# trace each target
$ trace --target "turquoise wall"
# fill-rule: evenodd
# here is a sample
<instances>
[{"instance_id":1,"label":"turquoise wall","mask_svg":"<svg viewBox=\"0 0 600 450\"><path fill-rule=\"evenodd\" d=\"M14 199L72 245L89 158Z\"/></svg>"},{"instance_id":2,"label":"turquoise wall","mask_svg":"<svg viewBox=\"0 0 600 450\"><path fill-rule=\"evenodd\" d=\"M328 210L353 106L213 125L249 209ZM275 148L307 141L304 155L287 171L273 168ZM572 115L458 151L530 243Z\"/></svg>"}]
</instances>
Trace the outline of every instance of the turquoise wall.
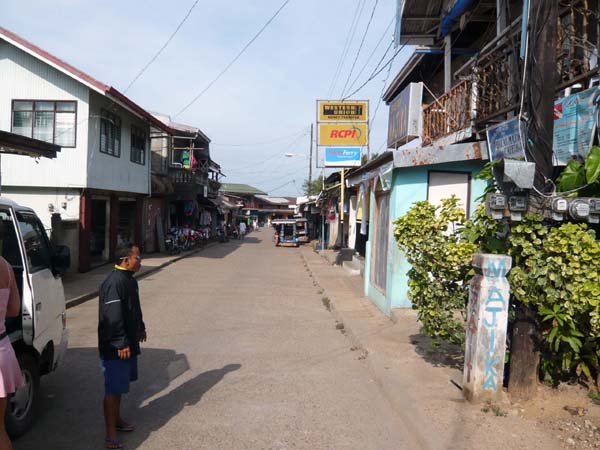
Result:
<instances>
[{"instance_id":1,"label":"turquoise wall","mask_svg":"<svg viewBox=\"0 0 600 450\"><path fill-rule=\"evenodd\" d=\"M395 169L393 175L391 195L390 215L391 223L408 211L414 202L427 199L428 181L428 172L432 170L443 171L470 172L472 176L471 181L470 210L471 214L476 208L476 199L482 195L486 186L486 182L472 177L479 172L486 161L467 161L434 165ZM374 227L370 227L366 257L364 285L366 294L385 314L389 315L392 308L407 308L412 305L408 297L408 280L407 273L410 267L404 256L397 246L393 234L393 225L390 224L390 238L388 254L387 292L385 296L370 283L370 262L372 235ZM373 208L370 210L370 223L373 224ZM374 196L371 192L372 205L374 201Z\"/></svg>"}]
</instances>

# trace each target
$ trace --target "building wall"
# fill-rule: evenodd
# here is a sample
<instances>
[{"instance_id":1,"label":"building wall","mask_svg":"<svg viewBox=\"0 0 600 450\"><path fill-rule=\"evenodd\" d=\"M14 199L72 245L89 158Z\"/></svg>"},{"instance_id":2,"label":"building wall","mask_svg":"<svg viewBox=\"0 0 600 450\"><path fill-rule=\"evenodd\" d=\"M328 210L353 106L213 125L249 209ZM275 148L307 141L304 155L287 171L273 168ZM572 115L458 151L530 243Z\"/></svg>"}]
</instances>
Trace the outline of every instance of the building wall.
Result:
<instances>
[{"instance_id":1,"label":"building wall","mask_svg":"<svg viewBox=\"0 0 600 450\"><path fill-rule=\"evenodd\" d=\"M395 169L393 174L390 210L390 235L388 251L387 278L387 292L385 296L376 288L372 284L370 279L373 227L369 228L369 240L366 247L364 292L385 314L389 315L392 308L407 308L412 305L408 297L408 278L406 274L410 269L410 265L398 247L393 236L393 222L408 211L414 202L427 200L428 184L428 174L429 170L442 171L469 172L473 175L477 174L486 162L482 161L468 161L428 166ZM482 195L486 186L486 182L482 180L475 180L472 175L470 186L470 213L474 211L477 205L476 199ZM371 207L370 218L370 223L374 224L373 209ZM374 194L370 192L371 204L375 201Z\"/></svg>"},{"instance_id":2,"label":"building wall","mask_svg":"<svg viewBox=\"0 0 600 450\"><path fill-rule=\"evenodd\" d=\"M149 160L150 149L148 124L106 98L92 91L90 98L90 113L87 154L87 188L146 194L149 192L150 173L149 169L150 165ZM102 108L120 117L121 121L121 155L117 157L99 152L100 136L100 120ZM141 165L131 161L131 129L132 125L145 130L147 138L145 164Z\"/></svg>"},{"instance_id":3,"label":"building wall","mask_svg":"<svg viewBox=\"0 0 600 450\"><path fill-rule=\"evenodd\" d=\"M37 161L27 157L16 155L2 155L2 186L84 187L86 181L87 135L87 127L89 92L88 88L57 70L0 39L0 130L11 131L12 117L11 118L12 100L16 99L39 100L73 100L77 102L76 148L62 148L55 159L42 158Z\"/></svg>"},{"instance_id":4,"label":"building wall","mask_svg":"<svg viewBox=\"0 0 600 450\"><path fill-rule=\"evenodd\" d=\"M52 243L56 245L64 245L69 247L71 255L71 265L68 272L77 271L79 256L79 235L80 191L71 189L59 188L29 188L8 186L3 188L2 195L24 206L32 208L40 219ZM52 224L52 213L48 205L53 205L54 213L60 214L60 223ZM66 208L62 207L66 202Z\"/></svg>"},{"instance_id":5,"label":"building wall","mask_svg":"<svg viewBox=\"0 0 600 450\"><path fill-rule=\"evenodd\" d=\"M59 213L63 221L79 221L80 191L75 189L59 188L46 188L28 187L28 188L8 186L3 186L2 191L2 196L10 199L21 205L29 207L33 209L42 222L47 231L51 229L52 225L52 213ZM53 211L50 211L49 205L53 205ZM61 207L66 203L66 208Z\"/></svg>"}]
</instances>

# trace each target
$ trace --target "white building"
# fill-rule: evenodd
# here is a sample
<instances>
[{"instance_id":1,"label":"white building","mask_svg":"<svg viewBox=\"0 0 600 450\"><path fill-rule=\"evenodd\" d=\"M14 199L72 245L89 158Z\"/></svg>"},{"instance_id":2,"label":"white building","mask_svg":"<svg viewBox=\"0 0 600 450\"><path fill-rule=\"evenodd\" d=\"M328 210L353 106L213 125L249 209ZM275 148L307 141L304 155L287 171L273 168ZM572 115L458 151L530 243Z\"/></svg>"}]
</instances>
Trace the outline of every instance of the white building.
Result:
<instances>
[{"instance_id":1,"label":"white building","mask_svg":"<svg viewBox=\"0 0 600 450\"><path fill-rule=\"evenodd\" d=\"M62 149L56 159L34 161L28 158L6 156L2 158L2 194L34 209L48 229L54 225L54 237L71 248L74 265L83 271L112 257L117 248L129 242L140 242L142 238L142 200L151 190L149 151L150 125L168 131L168 127L114 88L95 79L11 32L0 27L0 129L61 145Z\"/></svg>"}]
</instances>

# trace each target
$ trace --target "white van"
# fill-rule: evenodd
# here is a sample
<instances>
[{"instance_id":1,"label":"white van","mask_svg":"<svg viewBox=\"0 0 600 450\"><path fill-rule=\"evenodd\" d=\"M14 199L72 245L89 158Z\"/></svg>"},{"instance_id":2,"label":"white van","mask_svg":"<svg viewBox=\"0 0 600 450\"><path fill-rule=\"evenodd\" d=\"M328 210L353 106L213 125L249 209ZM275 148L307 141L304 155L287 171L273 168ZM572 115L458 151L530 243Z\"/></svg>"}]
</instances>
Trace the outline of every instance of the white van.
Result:
<instances>
[{"instance_id":1,"label":"white van","mask_svg":"<svg viewBox=\"0 0 600 450\"><path fill-rule=\"evenodd\" d=\"M17 356L22 370L25 385L9 398L5 421L8 433L13 438L22 434L32 425L39 397L39 377L52 371L58 366L66 351L68 338L68 331L66 327L66 316L65 299L61 276L70 265L70 253L68 247L52 246L42 224L32 209L20 206L8 199L0 197L0 253L13 267L21 295L22 305L20 317L6 319L7 332Z\"/></svg>"}]
</instances>

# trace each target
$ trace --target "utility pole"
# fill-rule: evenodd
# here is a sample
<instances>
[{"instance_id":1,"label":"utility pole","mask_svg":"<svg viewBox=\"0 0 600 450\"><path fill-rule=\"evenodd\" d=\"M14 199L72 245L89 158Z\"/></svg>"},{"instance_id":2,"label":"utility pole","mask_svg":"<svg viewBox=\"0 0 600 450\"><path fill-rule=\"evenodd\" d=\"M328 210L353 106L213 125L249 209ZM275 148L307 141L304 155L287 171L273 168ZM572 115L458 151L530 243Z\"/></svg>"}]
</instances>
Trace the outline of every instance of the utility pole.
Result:
<instances>
[{"instance_id":1,"label":"utility pole","mask_svg":"<svg viewBox=\"0 0 600 450\"><path fill-rule=\"evenodd\" d=\"M557 43L558 0L530 0L529 9L522 19L527 21L527 40L528 49L525 63L526 69L523 75L525 79L523 92L528 120L526 142L531 142L525 149L528 160L536 163L534 185L538 191L543 191L552 175L553 114L556 85L556 60L555 51ZM536 392L538 381L540 331L536 313L530 306L518 305L512 335L509 390L511 397L524 400L532 399Z\"/></svg>"},{"instance_id":2,"label":"utility pole","mask_svg":"<svg viewBox=\"0 0 600 450\"><path fill-rule=\"evenodd\" d=\"M309 164L309 169L308 184L310 190L312 179L312 165L313 145L313 125L311 122L310 131L310 143Z\"/></svg>"}]
</instances>

